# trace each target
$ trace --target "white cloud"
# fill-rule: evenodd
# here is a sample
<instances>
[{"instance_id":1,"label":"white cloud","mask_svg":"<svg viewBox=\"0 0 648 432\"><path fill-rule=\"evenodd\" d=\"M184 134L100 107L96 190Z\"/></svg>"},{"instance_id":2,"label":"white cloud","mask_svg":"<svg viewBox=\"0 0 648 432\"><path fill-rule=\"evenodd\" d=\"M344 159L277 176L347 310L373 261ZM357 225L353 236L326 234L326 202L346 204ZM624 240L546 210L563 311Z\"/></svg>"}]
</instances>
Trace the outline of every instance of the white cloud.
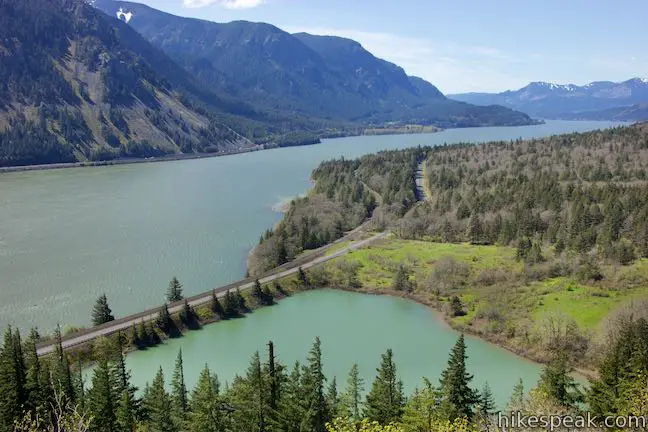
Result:
<instances>
[{"instance_id":1,"label":"white cloud","mask_svg":"<svg viewBox=\"0 0 648 432\"><path fill-rule=\"evenodd\" d=\"M207 6L214 4L219 5L225 8L230 9L242 9L253 8L259 6L265 2L265 0L183 0L184 6L190 8L199 8Z\"/></svg>"},{"instance_id":2,"label":"white cloud","mask_svg":"<svg viewBox=\"0 0 648 432\"><path fill-rule=\"evenodd\" d=\"M512 75L509 71L532 59L537 60L537 55L531 54L524 58L519 58L497 48L477 45L463 45L447 41L435 41L427 38L402 36L384 32L370 32L348 29L322 28L304 28L290 27L285 30L292 32L304 32L321 35L332 35L350 38L359 42L369 51L376 56L392 62L404 68L408 74L422 77L437 86L444 93L479 91L500 91L522 87L532 80L526 77Z\"/></svg>"}]
</instances>

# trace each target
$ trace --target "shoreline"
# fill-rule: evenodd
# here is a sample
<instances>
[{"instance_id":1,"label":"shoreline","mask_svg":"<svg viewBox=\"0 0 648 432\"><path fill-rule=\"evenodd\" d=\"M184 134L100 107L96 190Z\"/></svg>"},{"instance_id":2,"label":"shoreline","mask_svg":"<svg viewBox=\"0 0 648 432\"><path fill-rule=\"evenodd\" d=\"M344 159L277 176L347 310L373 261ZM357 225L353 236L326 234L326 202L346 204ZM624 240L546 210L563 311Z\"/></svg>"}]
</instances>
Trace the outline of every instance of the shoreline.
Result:
<instances>
[{"instance_id":1,"label":"shoreline","mask_svg":"<svg viewBox=\"0 0 648 432\"><path fill-rule=\"evenodd\" d=\"M385 296L397 298L402 298L410 300L426 307L433 313L440 324L457 332L463 333L487 343L501 348L523 360L534 363L538 365L545 365L548 363L542 359L529 355L506 344L502 343L496 339L487 337L487 335L474 331L468 327L463 327L455 325L447 319L447 315L437 308L434 302L427 300L420 296L388 290L362 287L363 288L350 288L328 287L332 289L369 295ZM595 370L576 367L572 372L587 380L596 379L598 375Z\"/></svg>"},{"instance_id":2,"label":"shoreline","mask_svg":"<svg viewBox=\"0 0 648 432\"><path fill-rule=\"evenodd\" d=\"M138 164L143 163L152 163L172 161L189 160L229 156L265 150L269 150L272 148L265 148L261 145L257 145L253 147L226 152L205 153L193 154L177 154L157 157L143 158L132 158L116 159L105 161L59 163L51 164L44 164L17 166L0 167L0 174L13 172L53 170L75 168L86 168L110 166Z\"/></svg>"},{"instance_id":3,"label":"shoreline","mask_svg":"<svg viewBox=\"0 0 648 432\"><path fill-rule=\"evenodd\" d=\"M320 142L316 143L288 146L267 146L264 144L257 144L251 147L231 151L208 153L180 154L172 154L158 157L142 158L126 158L109 160L59 163L0 167L0 175L4 173L31 171L41 171L74 168L85 168L135 164L144 163L152 163L172 161L202 159L229 156L259 151L272 150L280 148L299 147L322 144L321 139L333 139L350 137L355 136L374 136L397 135L424 134L437 133L445 129L435 127L435 130L426 130L419 132L410 132L407 130L400 131L391 129L385 133L367 133L371 128L367 128L360 133L348 133L331 138L320 138Z\"/></svg>"}]
</instances>

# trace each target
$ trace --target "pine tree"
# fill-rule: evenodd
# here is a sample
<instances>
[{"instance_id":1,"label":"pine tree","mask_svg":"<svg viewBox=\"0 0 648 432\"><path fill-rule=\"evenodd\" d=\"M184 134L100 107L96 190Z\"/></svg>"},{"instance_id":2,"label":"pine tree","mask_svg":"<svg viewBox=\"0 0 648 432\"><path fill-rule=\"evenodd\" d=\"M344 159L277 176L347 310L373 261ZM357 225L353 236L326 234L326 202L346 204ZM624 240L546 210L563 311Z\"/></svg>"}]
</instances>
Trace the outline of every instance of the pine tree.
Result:
<instances>
[{"instance_id":1,"label":"pine tree","mask_svg":"<svg viewBox=\"0 0 648 432\"><path fill-rule=\"evenodd\" d=\"M224 315L224 311L222 306L219 300L215 289L212 292L212 296L210 308L213 313L222 318Z\"/></svg>"},{"instance_id":2,"label":"pine tree","mask_svg":"<svg viewBox=\"0 0 648 432\"><path fill-rule=\"evenodd\" d=\"M27 390L25 387L26 382L25 369L20 346L19 332L14 333L12 328L8 327L5 333L3 346L0 352L0 427L5 431L12 430L14 420L22 417L22 408L28 397Z\"/></svg>"},{"instance_id":3,"label":"pine tree","mask_svg":"<svg viewBox=\"0 0 648 432\"><path fill-rule=\"evenodd\" d=\"M304 367L302 379L303 395L308 406L307 416L304 420L306 427L309 432L325 432L325 425L330 419L324 392L324 388L326 379L323 373L321 343L319 337L317 337L309 353L307 365Z\"/></svg>"},{"instance_id":4,"label":"pine tree","mask_svg":"<svg viewBox=\"0 0 648 432\"><path fill-rule=\"evenodd\" d=\"M479 413L483 418L487 418L495 412L496 408L493 394L488 382L485 382L480 393L479 398Z\"/></svg>"},{"instance_id":5,"label":"pine tree","mask_svg":"<svg viewBox=\"0 0 648 432\"><path fill-rule=\"evenodd\" d=\"M174 324L169 311L167 303L160 308L156 321L157 326L164 334L170 334L174 326Z\"/></svg>"},{"instance_id":6,"label":"pine tree","mask_svg":"<svg viewBox=\"0 0 648 432\"><path fill-rule=\"evenodd\" d=\"M340 404L340 400L338 394L336 378L334 376L328 388L326 397L327 407L330 417L333 418L337 417L339 410Z\"/></svg>"},{"instance_id":7,"label":"pine tree","mask_svg":"<svg viewBox=\"0 0 648 432\"><path fill-rule=\"evenodd\" d=\"M65 403L73 403L75 400L75 395L72 377L70 367L67 356L63 350L61 330L59 326L57 326L54 337L56 341L55 350L55 355L53 360L52 377L53 391L62 395L65 400Z\"/></svg>"},{"instance_id":8,"label":"pine tree","mask_svg":"<svg viewBox=\"0 0 648 432\"><path fill-rule=\"evenodd\" d=\"M511 412L515 411L519 411L523 408L524 404L525 392L523 380L520 378L513 388L512 394L507 405L507 410Z\"/></svg>"},{"instance_id":9,"label":"pine tree","mask_svg":"<svg viewBox=\"0 0 648 432\"><path fill-rule=\"evenodd\" d=\"M302 367L299 362L296 362L282 389L277 424L277 430L289 432L300 432L306 429L306 420L308 416L309 405L304 396L305 391L302 385Z\"/></svg>"},{"instance_id":10,"label":"pine tree","mask_svg":"<svg viewBox=\"0 0 648 432\"><path fill-rule=\"evenodd\" d=\"M460 298L456 295L454 295L451 299L450 305L450 309L453 317L463 316L467 313L463 310L463 305Z\"/></svg>"},{"instance_id":11,"label":"pine tree","mask_svg":"<svg viewBox=\"0 0 648 432\"><path fill-rule=\"evenodd\" d=\"M196 323L197 318L196 314L193 308L185 298L183 308L179 314L179 318L182 323L189 328L196 327L197 321Z\"/></svg>"},{"instance_id":12,"label":"pine tree","mask_svg":"<svg viewBox=\"0 0 648 432\"><path fill-rule=\"evenodd\" d=\"M237 288L236 291L235 295L236 307L239 313L243 314L248 311L248 308L244 297L241 292L239 288Z\"/></svg>"},{"instance_id":13,"label":"pine tree","mask_svg":"<svg viewBox=\"0 0 648 432\"><path fill-rule=\"evenodd\" d=\"M129 332L129 345L134 348L140 349L144 346L145 346L140 339L140 336L134 323L133 324Z\"/></svg>"},{"instance_id":14,"label":"pine tree","mask_svg":"<svg viewBox=\"0 0 648 432\"><path fill-rule=\"evenodd\" d=\"M539 388L559 404L565 407L573 407L583 400L583 396L579 389L576 381L571 375L572 371L568 363L567 356L561 353L554 358L546 365L540 378Z\"/></svg>"},{"instance_id":15,"label":"pine tree","mask_svg":"<svg viewBox=\"0 0 648 432\"><path fill-rule=\"evenodd\" d=\"M484 232L481 220L476 212L470 216L468 231L467 235L470 242L475 243L479 243L483 241L484 236Z\"/></svg>"},{"instance_id":16,"label":"pine tree","mask_svg":"<svg viewBox=\"0 0 648 432\"><path fill-rule=\"evenodd\" d=\"M376 421L384 425L398 421L402 415L404 404L404 397L402 389L402 383L398 380L396 366L394 363L392 350L388 349L382 356L381 366L377 370L378 374L373 383L371 390L367 396L364 415L372 421Z\"/></svg>"},{"instance_id":17,"label":"pine tree","mask_svg":"<svg viewBox=\"0 0 648 432\"><path fill-rule=\"evenodd\" d=\"M97 326L109 322L113 321L115 319L109 306L106 294L104 293L97 299L92 313L92 322L94 326Z\"/></svg>"},{"instance_id":18,"label":"pine tree","mask_svg":"<svg viewBox=\"0 0 648 432\"><path fill-rule=\"evenodd\" d=\"M139 322L138 329L137 328L138 339L140 340L142 348L145 348L151 345L152 345L151 340L151 335L149 334L149 330L144 321L143 320Z\"/></svg>"},{"instance_id":19,"label":"pine tree","mask_svg":"<svg viewBox=\"0 0 648 432\"><path fill-rule=\"evenodd\" d=\"M268 355L267 372L269 388L268 394L269 398L269 406L272 411L276 411L279 405L281 385L278 368L275 361L274 346L274 342L270 341L268 343Z\"/></svg>"},{"instance_id":20,"label":"pine tree","mask_svg":"<svg viewBox=\"0 0 648 432\"><path fill-rule=\"evenodd\" d=\"M93 373L92 386L88 393L88 407L93 419L91 429L92 432L117 432L115 410L116 404L109 363L106 357L102 356L99 360L98 364Z\"/></svg>"},{"instance_id":21,"label":"pine tree","mask_svg":"<svg viewBox=\"0 0 648 432\"><path fill-rule=\"evenodd\" d=\"M428 432L435 431L443 420L440 416L438 407L441 399L441 391L433 387L430 381L424 378L424 387L421 389L416 389L409 399L404 409L402 423L406 431L424 431Z\"/></svg>"},{"instance_id":22,"label":"pine tree","mask_svg":"<svg viewBox=\"0 0 648 432\"><path fill-rule=\"evenodd\" d=\"M237 301L234 296L232 292L228 290L224 296L223 305L224 317L228 319L238 316L238 312Z\"/></svg>"},{"instance_id":23,"label":"pine tree","mask_svg":"<svg viewBox=\"0 0 648 432\"><path fill-rule=\"evenodd\" d=\"M253 286L252 292L252 296L255 297L259 304L264 304L262 287L260 282L259 279L256 279Z\"/></svg>"},{"instance_id":24,"label":"pine tree","mask_svg":"<svg viewBox=\"0 0 648 432\"><path fill-rule=\"evenodd\" d=\"M225 432L224 422L219 391L218 379L210 374L209 368L205 365L191 396L190 407L187 425L187 430L193 432Z\"/></svg>"},{"instance_id":25,"label":"pine tree","mask_svg":"<svg viewBox=\"0 0 648 432\"><path fill-rule=\"evenodd\" d=\"M131 395L128 391L123 391L118 401L115 416L116 425L119 432L133 432L136 430L137 420L137 409L136 404Z\"/></svg>"},{"instance_id":26,"label":"pine tree","mask_svg":"<svg viewBox=\"0 0 648 432\"><path fill-rule=\"evenodd\" d=\"M392 289L398 291L411 292L413 289L413 285L409 278L410 272L405 265L401 264L397 268L392 284Z\"/></svg>"},{"instance_id":27,"label":"pine tree","mask_svg":"<svg viewBox=\"0 0 648 432\"><path fill-rule=\"evenodd\" d=\"M148 415L147 424L151 432L178 432L179 430L173 420L172 411L172 402L171 398L165 389L164 376L162 369L160 367L151 385L145 393L143 400L143 405Z\"/></svg>"},{"instance_id":28,"label":"pine tree","mask_svg":"<svg viewBox=\"0 0 648 432\"><path fill-rule=\"evenodd\" d=\"M468 418L472 418L473 407L478 401L478 397L477 392L470 388L470 383L474 377L466 371L466 359L467 359L464 335L462 333L451 352L447 367L442 373L440 384L443 394L443 403L448 419L452 420L464 416Z\"/></svg>"},{"instance_id":29,"label":"pine tree","mask_svg":"<svg viewBox=\"0 0 648 432\"><path fill-rule=\"evenodd\" d=\"M187 391L185 382L182 352L180 348L176 360L172 380L172 391L171 395L173 406L172 406L174 418L179 429L182 429L185 421L188 408Z\"/></svg>"},{"instance_id":30,"label":"pine tree","mask_svg":"<svg viewBox=\"0 0 648 432\"><path fill-rule=\"evenodd\" d=\"M183 288L182 286L176 277L173 277L169 284L167 291L166 298L167 296L167 301L171 303L183 300Z\"/></svg>"},{"instance_id":31,"label":"pine tree","mask_svg":"<svg viewBox=\"0 0 648 432\"><path fill-rule=\"evenodd\" d=\"M32 410L47 403L42 396L40 387L42 370L40 360L37 354L37 344L40 339L40 337L36 329L32 329L26 342L24 351L25 355L25 363L26 373L25 380L26 402L27 407Z\"/></svg>"},{"instance_id":32,"label":"pine tree","mask_svg":"<svg viewBox=\"0 0 648 432\"><path fill-rule=\"evenodd\" d=\"M364 381L359 372L358 364L354 363L349 373L347 380L347 386L345 391L341 397L341 411L352 419L356 421L360 419L361 398L364 391Z\"/></svg>"}]
</instances>

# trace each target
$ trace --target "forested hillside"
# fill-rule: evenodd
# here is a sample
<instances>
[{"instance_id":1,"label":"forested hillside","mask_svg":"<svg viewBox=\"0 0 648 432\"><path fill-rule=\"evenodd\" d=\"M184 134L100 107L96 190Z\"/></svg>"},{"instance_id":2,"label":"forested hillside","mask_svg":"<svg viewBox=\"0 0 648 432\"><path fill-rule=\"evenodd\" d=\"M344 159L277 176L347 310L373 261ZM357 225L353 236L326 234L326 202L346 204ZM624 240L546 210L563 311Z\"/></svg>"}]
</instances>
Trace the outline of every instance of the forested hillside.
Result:
<instances>
[{"instance_id":1,"label":"forested hillside","mask_svg":"<svg viewBox=\"0 0 648 432\"><path fill-rule=\"evenodd\" d=\"M363 157L357 160L336 160L322 163L313 173L312 178L315 182L315 186L308 196L293 200L283 219L274 230L267 231L262 237L259 244L252 253L248 262L248 270L250 274L257 275L293 259L304 250L314 249L340 238L345 232L355 228L372 216L377 224L384 227L388 220L401 216L416 202L414 180L417 167L417 160L423 155L419 149L404 151L387 151ZM380 203L380 211L374 215L374 209Z\"/></svg>"},{"instance_id":2,"label":"forested hillside","mask_svg":"<svg viewBox=\"0 0 648 432\"><path fill-rule=\"evenodd\" d=\"M260 110L225 93L211 90L153 46L127 24L107 16L81 0L29 0L17 2L2 0L0 4L0 51L3 56L0 65L0 166L103 160L125 157L148 157L176 153L205 153L238 150L253 147L258 143L269 143L273 145L311 143L317 140L309 120L294 116L290 118Z\"/></svg>"},{"instance_id":3,"label":"forested hillside","mask_svg":"<svg viewBox=\"0 0 648 432\"><path fill-rule=\"evenodd\" d=\"M95 6L114 18L119 10L131 14L128 23L152 43L209 86L232 94L257 106L287 114L298 114L326 121L380 126L389 122L413 123L446 127L532 124L528 115L500 106L482 107L447 99L431 84L419 78L409 77L401 67L377 58L355 41L337 37L323 37L300 33L293 35L270 24L241 21L218 23L171 15L138 3L107 0L96 0Z\"/></svg>"},{"instance_id":4,"label":"forested hillside","mask_svg":"<svg viewBox=\"0 0 648 432\"><path fill-rule=\"evenodd\" d=\"M445 241L467 241L478 243L520 244L522 254L526 254L525 245L532 243L552 245L557 252L565 250L586 254L595 248L604 257L626 264L638 256L648 257L648 124L525 141L492 143L476 146L468 144L433 148L428 152L427 169L428 185L434 197L430 207L401 223L402 236L413 238L428 236Z\"/></svg>"}]
</instances>

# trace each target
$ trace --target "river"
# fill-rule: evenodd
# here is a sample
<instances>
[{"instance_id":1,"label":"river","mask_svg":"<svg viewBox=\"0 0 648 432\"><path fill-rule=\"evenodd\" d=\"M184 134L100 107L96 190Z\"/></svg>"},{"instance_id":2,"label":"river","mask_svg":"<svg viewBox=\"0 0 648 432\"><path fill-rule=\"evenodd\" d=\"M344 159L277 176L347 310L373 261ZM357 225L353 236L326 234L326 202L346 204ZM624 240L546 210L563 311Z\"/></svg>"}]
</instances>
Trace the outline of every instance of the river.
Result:
<instances>
[{"instance_id":1,"label":"river","mask_svg":"<svg viewBox=\"0 0 648 432\"><path fill-rule=\"evenodd\" d=\"M323 160L342 156L350 158L380 150L458 142L475 142L545 136L558 133L609 127L614 123L550 121L543 125L449 130L434 134L354 137L328 140L319 145L281 149L216 158L102 167L6 173L0 175L0 328L10 323L24 329L34 325L49 331L57 322L68 326L89 324L91 308L97 296L105 292L116 316L121 316L163 303L167 283L174 274L181 280L188 296L241 278L245 272L245 258L262 233L280 219L276 204L308 190L310 172ZM423 375L436 380L458 335L443 325L432 312L420 305L405 300L332 291L319 291L291 297L275 307L259 310L247 318L209 326L149 351L132 353L128 360L135 382L141 387L162 364L169 374L178 349L184 349L188 382L192 385L205 362L225 381L230 381L236 372L243 374L252 351L262 349L269 338L276 341L279 358L286 363L304 359L315 335L322 337L326 372L343 383L354 360L359 363L363 375L369 382L384 350L391 346L407 391L420 384ZM478 386L488 379L499 403L503 403L519 376L530 386L537 379L539 367L495 346L469 338L469 365Z\"/></svg>"},{"instance_id":2,"label":"river","mask_svg":"<svg viewBox=\"0 0 648 432\"><path fill-rule=\"evenodd\" d=\"M176 275L184 285L185 294L195 294L239 279L244 275L246 256L261 234L279 220L281 215L273 210L278 203L308 190L310 173L321 161L342 156L350 158L380 150L466 141L472 142L533 137L613 126L604 122L549 121L537 126L454 129L432 134L352 137L325 141L319 145L288 148L206 159L101 167L6 173L0 176L0 329L10 323L22 328L36 326L48 331L60 322L63 326L88 326L93 301L105 291L115 315L122 316L163 303L167 282Z\"/></svg>"}]
</instances>

